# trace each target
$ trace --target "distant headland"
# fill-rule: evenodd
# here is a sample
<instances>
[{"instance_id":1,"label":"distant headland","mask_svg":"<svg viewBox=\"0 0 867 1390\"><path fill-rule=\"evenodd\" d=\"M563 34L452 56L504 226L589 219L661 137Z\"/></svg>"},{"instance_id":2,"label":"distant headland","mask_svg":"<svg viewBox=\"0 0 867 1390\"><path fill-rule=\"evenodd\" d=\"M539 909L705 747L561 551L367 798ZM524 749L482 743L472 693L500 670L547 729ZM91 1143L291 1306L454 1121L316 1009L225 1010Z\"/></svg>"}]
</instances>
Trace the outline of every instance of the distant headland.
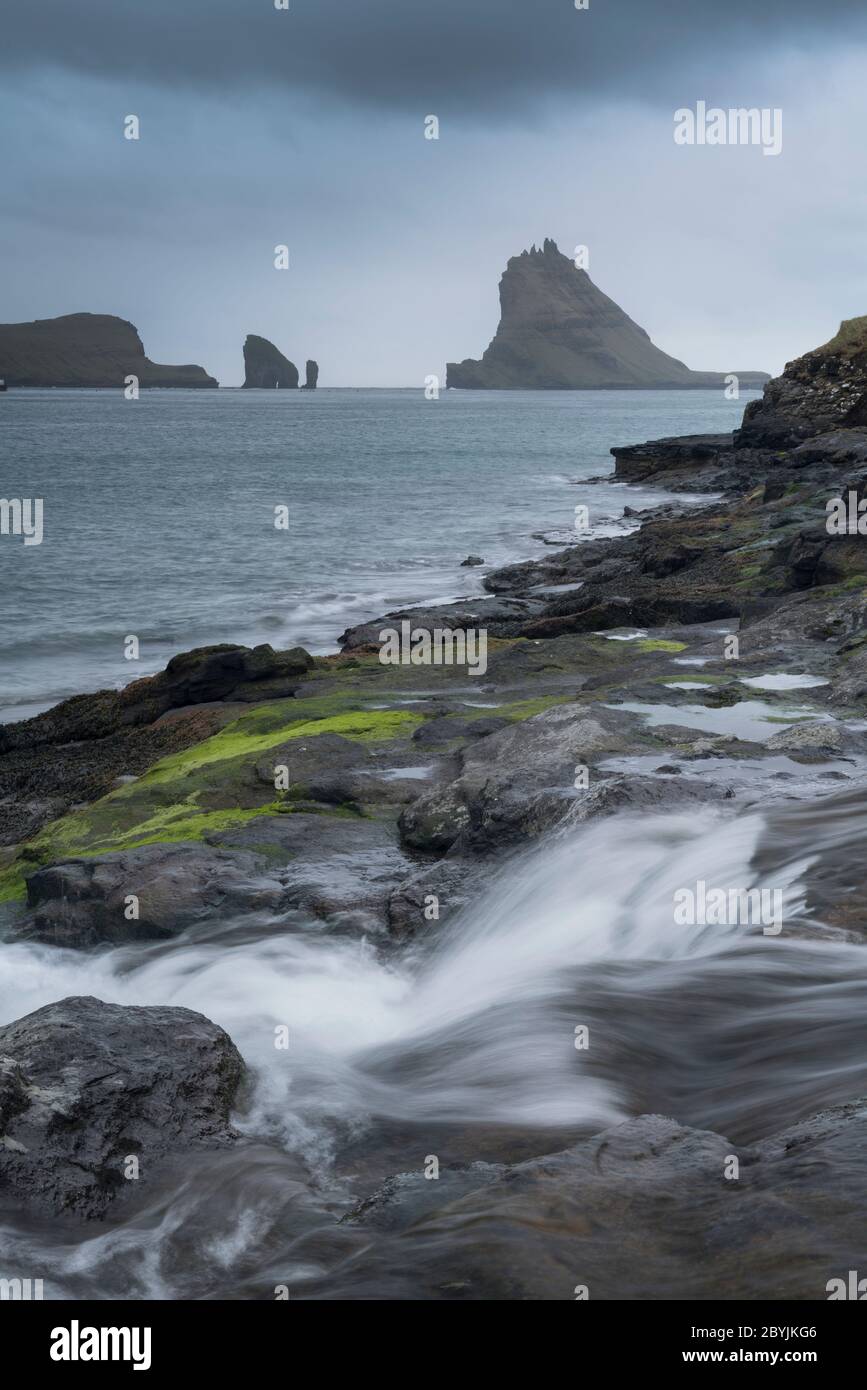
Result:
<instances>
[{"instance_id":1,"label":"distant headland","mask_svg":"<svg viewBox=\"0 0 867 1390\"><path fill-rule=\"evenodd\" d=\"M166 365L154 363L146 357L143 344L134 325L113 315L78 313L55 318L15 324L0 324L0 375L9 387L123 387L126 377L135 375L141 387L217 388L219 382L198 365Z\"/></svg>"},{"instance_id":2,"label":"distant headland","mask_svg":"<svg viewBox=\"0 0 867 1390\"><path fill-rule=\"evenodd\" d=\"M112 315L78 313L17 324L0 324L0 387L123 387L131 376L141 388L217 388L219 384L201 365L163 365L150 361L134 324ZM246 388L299 388L299 370L268 339L248 334L243 346ZM301 389L316 390L320 368L315 360L307 358L305 382Z\"/></svg>"}]
</instances>

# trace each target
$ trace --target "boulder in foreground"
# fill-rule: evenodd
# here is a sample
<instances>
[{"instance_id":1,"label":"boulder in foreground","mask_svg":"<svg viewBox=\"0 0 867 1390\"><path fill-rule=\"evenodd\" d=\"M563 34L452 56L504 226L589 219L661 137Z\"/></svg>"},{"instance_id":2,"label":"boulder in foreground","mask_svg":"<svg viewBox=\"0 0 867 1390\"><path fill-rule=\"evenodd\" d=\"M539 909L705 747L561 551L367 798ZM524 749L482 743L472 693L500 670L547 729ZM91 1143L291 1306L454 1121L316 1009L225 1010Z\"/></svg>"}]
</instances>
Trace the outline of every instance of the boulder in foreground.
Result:
<instances>
[{"instance_id":1,"label":"boulder in foreground","mask_svg":"<svg viewBox=\"0 0 867 1390\"><path fill-rule=\"evenodd\" d=\"M122 1192L147 1184L156 1163L172 1156L226 1146L236 1138L228 1120L244 1071L243 1060L228 1035L204 1016L185 1008L118 1006L90 997L71 997L48 1005L0 1029L0 1202L23 1204L51 1214L68 1213L84 1218L99 1218ZM131 1157L138 1160L139 1180L125 1177Z\"/></svg>"}]
</instances>

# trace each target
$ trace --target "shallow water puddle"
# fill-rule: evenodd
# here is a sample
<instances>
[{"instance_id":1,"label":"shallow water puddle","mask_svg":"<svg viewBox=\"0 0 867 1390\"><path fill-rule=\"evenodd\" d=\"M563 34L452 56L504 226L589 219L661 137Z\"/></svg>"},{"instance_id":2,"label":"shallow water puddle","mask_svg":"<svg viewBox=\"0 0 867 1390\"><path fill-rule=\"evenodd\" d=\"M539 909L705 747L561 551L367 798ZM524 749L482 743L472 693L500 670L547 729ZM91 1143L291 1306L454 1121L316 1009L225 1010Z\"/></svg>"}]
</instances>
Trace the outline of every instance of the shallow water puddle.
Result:
<instances>
[{"instance_id":1,"label":"shallow water puddle","mask_svg":"<svg viewBox=\"0 0 867 1390\"><path fill-rule=\"evenodd\" d=\"M751 688L770 691L777 690L800 689L813 688L830 684L828 678L803 674L797 674L777 673L741 679L741 684Z\"/></svg>"},{"instance_id":2,"label":"shallow water puddle","mask_svg":"<svg viewBox=\"0 0 867 1390\"><path fill-rule=\"evenodd\" d=\"M617 756L600 762L599 769L607 773L676 776L685 781L705 781L710 776L716 782L725 784L740 792L761 789L763 796L775 795L780 798L821 796L831 794L842 781L865 775L867 767L863 758L822 762L818 765L803 764L784 754L778 754L761 757L728 757L716 755L683 758L667 750L659 753Z\"/></svg>"},{"instance_id":3,"label":"shallow water puddle","mask_svg":"<svg viewBox=\"0 0 867 1390\"><path fill-rule=\"evenodd\" d=\"M695 705L655 704L631 702L606 707L644 715L651 727L670 724L683 726L714 734L730 734L745 741L764 742L774 734L802 720L831 722L831 715L805 707L786 710L763 701L749 700L725 707L717 708Z\"/></svg>"},{"instance_id":4,"label":"shallow water puddle","mask_svg":"<svg viewBox=\"0 0 867 1390\"><path fill-rule=\"evenodd\" d=\"M424 780L434 771L434 765L420 765L405 767L397 767L384 770L379 774L384 781L409 780Z\"/></svg>"}]
</instances>

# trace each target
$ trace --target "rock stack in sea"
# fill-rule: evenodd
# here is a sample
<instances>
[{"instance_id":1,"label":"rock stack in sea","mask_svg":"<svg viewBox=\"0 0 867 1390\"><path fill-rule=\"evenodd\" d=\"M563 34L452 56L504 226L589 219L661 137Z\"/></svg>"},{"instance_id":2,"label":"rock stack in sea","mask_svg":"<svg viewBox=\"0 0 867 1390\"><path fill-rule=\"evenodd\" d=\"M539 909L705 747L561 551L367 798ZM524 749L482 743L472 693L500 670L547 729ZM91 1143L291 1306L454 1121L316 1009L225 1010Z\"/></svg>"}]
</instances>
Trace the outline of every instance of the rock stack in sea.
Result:
<instances>
[{"instance_id":1,"label":"rock stack in sea","mask_svg":"<svg viewBox=\"0 0 867 1390\"><path fill-rule=\"evenodd\" d=\"M296 389L299 384L299 373L295 364L289 361L268 339L252 334L247 336L243 348L245 371L244 388Z\"/></svg>"},{"instance_id":2,"label":"rock stack in sea","mask_svg":"<svg viewBox=\"0 0 867 1390\"><path fill-rule=\"evenodd\" d=\"M644 330L594 284L588 273L560 252L555 242L546 238L541 249L534 246L509 260L500 283L501 320L494 338L480 359L447 364L447 385L452 388L477 389L585 389L634 388L675 389L723 386L726 372L697 372L657 348ZM733 369L742 386L759 385L768 380L768 373Z\"/></svg>"}]
</instances>

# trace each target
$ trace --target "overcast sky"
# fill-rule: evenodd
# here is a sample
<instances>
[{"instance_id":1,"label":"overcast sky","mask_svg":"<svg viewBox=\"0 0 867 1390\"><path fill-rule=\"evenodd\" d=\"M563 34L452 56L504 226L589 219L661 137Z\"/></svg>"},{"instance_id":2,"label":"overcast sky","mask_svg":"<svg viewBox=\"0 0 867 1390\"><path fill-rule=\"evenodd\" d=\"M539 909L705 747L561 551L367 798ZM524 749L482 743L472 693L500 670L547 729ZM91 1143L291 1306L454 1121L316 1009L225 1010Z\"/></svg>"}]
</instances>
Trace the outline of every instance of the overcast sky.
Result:
<instances>
[{"instance_id":1,"label":"overcast sky","mask_svg":"<svg viewBox=\"0 0 867 1390\"><path fill-rule=\"evenodd\" d=\"M780 369L786 360L831 337L841 318L867 312L867 4L852 0L593 0L584 12L570 0L289 0L286 12L256 0L3 0L0 40L0 320L15 321L85 310L117 314L137 324L150 357L163 362L200 362L226 386L241 383L244 335L262 333L297 363L318 358L322 385L419 385L448 361L481 354L497 327L497 283L508 257L549 235L566 251L588 244L591 277L668 351L697 369ZM673 112L701 100L713 106L781 107L783 152L774 159L755 147L675 146ZM141 139L126 141L122 124L129 113L141 118ZM289 272L274 270L274 246L290 246ZM441 122L438 142L424 139L424 120L433 113Z\"/></svg>"}]
</instances>

